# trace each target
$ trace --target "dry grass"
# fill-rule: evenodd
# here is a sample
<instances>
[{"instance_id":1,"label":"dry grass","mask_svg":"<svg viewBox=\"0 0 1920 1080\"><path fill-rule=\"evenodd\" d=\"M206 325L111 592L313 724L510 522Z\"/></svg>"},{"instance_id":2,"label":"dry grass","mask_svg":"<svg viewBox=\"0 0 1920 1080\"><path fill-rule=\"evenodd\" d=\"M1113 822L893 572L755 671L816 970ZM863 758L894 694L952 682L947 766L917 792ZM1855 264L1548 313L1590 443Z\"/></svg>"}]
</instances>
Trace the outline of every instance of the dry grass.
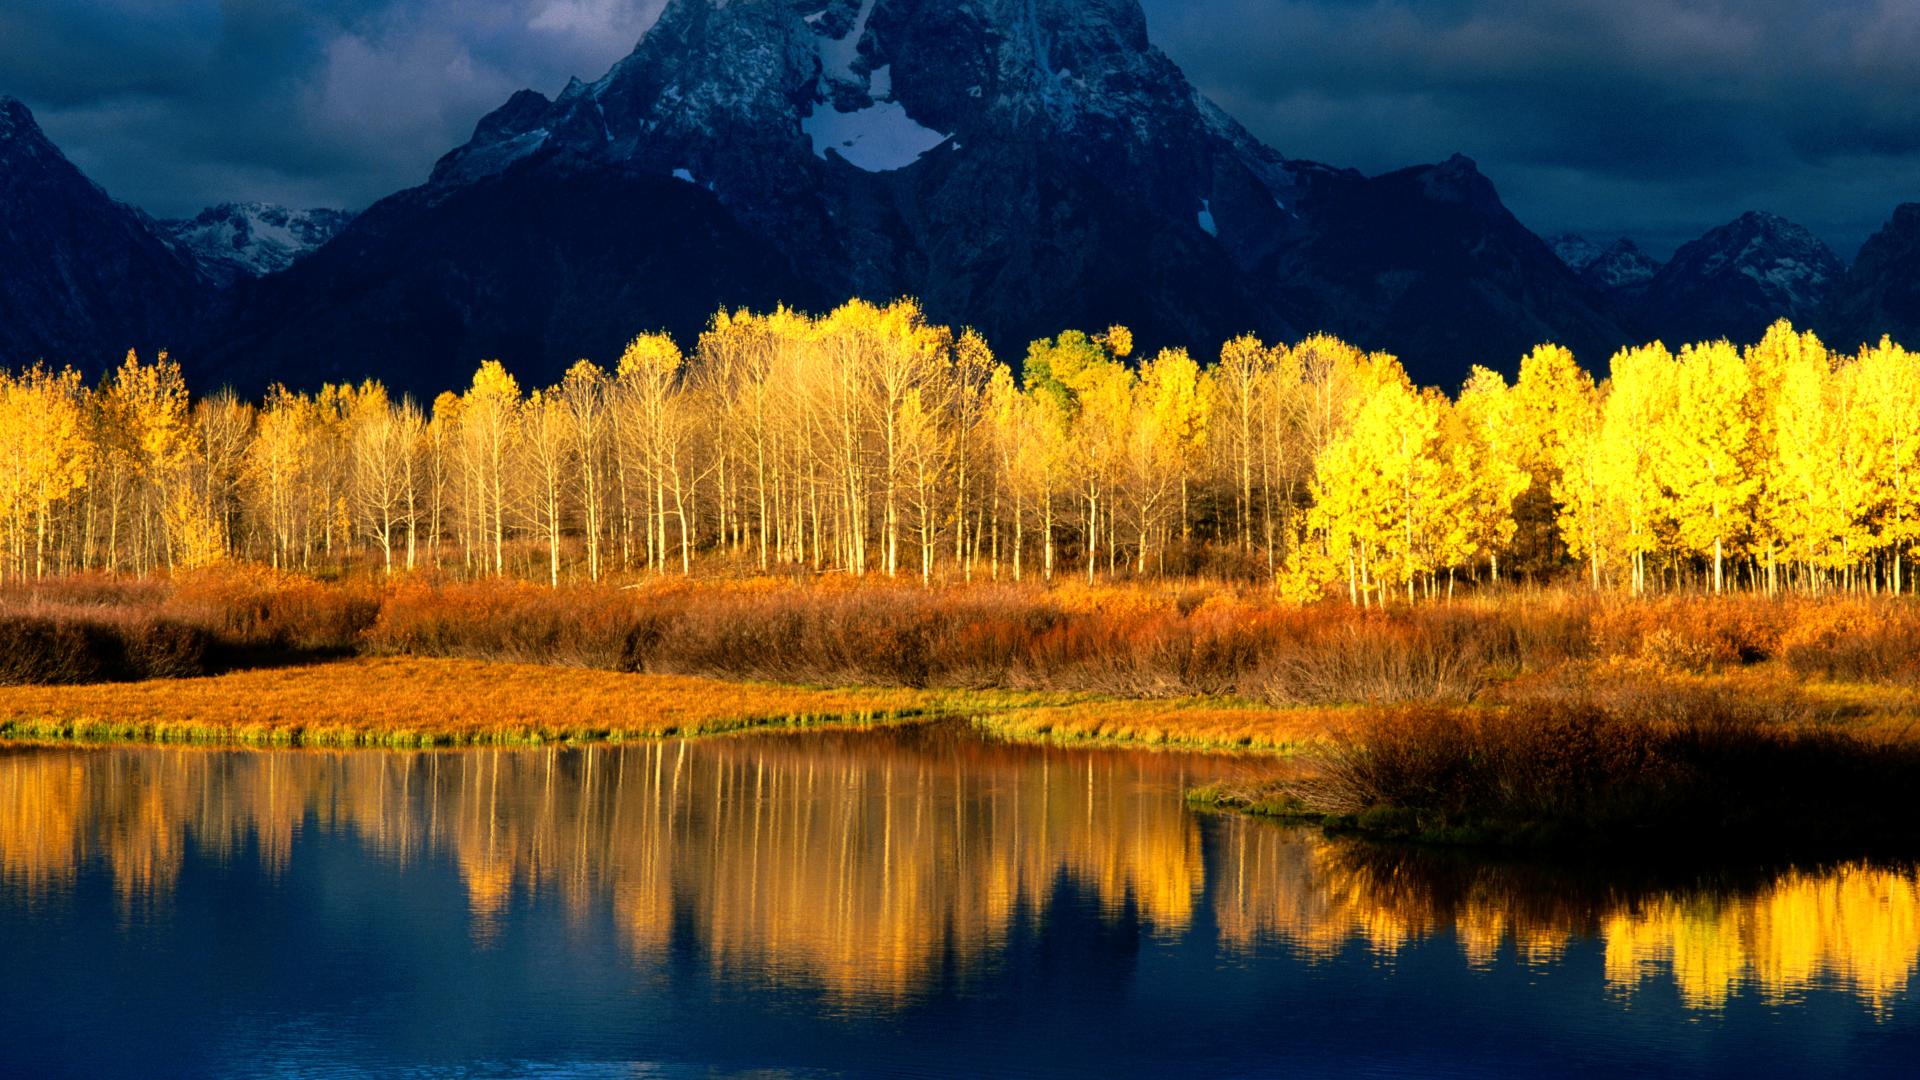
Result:
<instances>
[{"instance_id":1,"label":"dry grass","mask_svg":"<svg viewBox=\"0 0 1920 1080\"><path fill-rule=\"evenodd\" d=\"M92 738L223 741L320 745L423 745L635 738L721 732L756 726L876 722L923 714L939 704L927 695L898 690L827 690L446 659L357 659L317 665L247 671L211 677L83 686L39 686L0 688L0 734L17 738Z\"/></svg>"},{"instance_id":2,"label":"dry grass","mask_svg":"<svg viewBox=\"0 0 1920 1080\"><path fill-rule=\"evenodd\" d=\"M147 582L95 575L0 587L0 683L70 683L229 674L236 702L222 729L249 730L309 680L321 715L334 715L330 699L380 703L371 718L338 721L348 729L409 735L436 722L404 687L395 706L358 687L378 665L242 672L348 656L490 661L489 674L538 663L552 670L487 688L501 703L488 705L456 686L457 713L525 732L599 730L610 706L567 696L598 672L680 677L700 686L770 683L928 690L945 712L985 714L985 725L1007 736L1271 750L1308 748L1364 714L1406 705L1488 708L1625 686L1666 693L1713 688L1746 700L1815 713L1859 735L1911 739L1920 687L1920 605L1909 598L1670 597L1636 601L1572 591L1516 592L1366 612L1338 603L1295 607L1251 586L1180 582L961 584L932 589L882 579L741 577L548 587L510 580L451 582L430 576L326 581L239 565ZM94 730L179 719L180 709L114 714L164 690L128 690L125 701L105 692L91 705ZM740 709L726 692L723 716L790 712L781 702ZM180 708L204 706L183 684Z\"/></svg>"},{"instance_id":3,"label":"dry grass","mask_svg":"<svg viewBox=\"0 0 1920 1080\"><path fill-rule=\"evenodd\" d=\"M1192 698L1169 700L1126 700L1094 699L1051 703L1041 702L984 714L975 720L977 727L1001 738L1063 742L1105 742L1190 749L1295 753L1322 745L1359 722L1364 710L1357 708L1302 707L1278 708L1230 699Z\"/></svg>"}]
</instances>

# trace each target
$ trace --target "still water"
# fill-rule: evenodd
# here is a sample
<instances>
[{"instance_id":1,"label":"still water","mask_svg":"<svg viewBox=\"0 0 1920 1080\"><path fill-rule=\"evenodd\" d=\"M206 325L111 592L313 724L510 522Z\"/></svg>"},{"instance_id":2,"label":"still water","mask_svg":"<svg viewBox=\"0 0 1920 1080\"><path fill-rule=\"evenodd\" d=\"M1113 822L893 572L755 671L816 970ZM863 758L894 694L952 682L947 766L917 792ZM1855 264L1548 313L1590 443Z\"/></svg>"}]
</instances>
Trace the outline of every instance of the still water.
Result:
<instances>
[{"instance_id":1,"label":"still water","mask_svg":"<svg viewBox=\"0 0 1920 1080\"><path fill-rule=\"evenodd\" d=\"M746 737L594 749L417 753L9 747L0 749L0 1066L6 1076L525 1075L605 1077L711 1075L1011 1076L1920 1075L1920 879L1911 867L1855 865L1723 875L1711 881L1580 875L1330 841L1315 832L1187 809L1183 787L1244 765L1203 757L1010 747L934 728Z\"/></svg>"}]
</instances>

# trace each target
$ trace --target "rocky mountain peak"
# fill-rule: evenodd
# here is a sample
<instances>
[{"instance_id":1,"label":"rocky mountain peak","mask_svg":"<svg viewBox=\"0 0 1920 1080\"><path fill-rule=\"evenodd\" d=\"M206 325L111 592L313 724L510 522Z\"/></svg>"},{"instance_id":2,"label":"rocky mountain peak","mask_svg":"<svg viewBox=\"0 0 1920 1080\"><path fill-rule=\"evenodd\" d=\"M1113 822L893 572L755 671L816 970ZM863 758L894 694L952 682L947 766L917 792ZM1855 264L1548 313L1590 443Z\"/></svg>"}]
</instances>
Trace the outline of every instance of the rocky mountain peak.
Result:
<instances>
[{"instance_id":1,"label":"rocky mountain peak","mask_svg":"<svg viewBox=\"0 0 1920 1080\"><path fill-rule=\"evenodd\" d=\"M10 95L0 95L0 138L11 138L22 125L32 125L37 129L30 111L20 100Z\"/></svg>"},{"instance_id":2,"label":"rocky mountain peak","mask_svg":"<svg viewBox=\"0 0 1920 1080\"><path fill-rule=\"evenodd\" d=\"M1644 285L1644 306L1639 320L1644 334L1675 342L1729 337L1735 340L1756 340L1772 321L1784 317L1806 326L1817 318L1832 289L1845 273L1845 264L1810 231L1773 213L1749 212L1680 247L1670 261Z\"/></svg>"},{"instance_id":3,"label":"rocky mountain peak","mask_svg":"<svg viewBox=\"0 0 1920 1080\"><path fill-rule=\"evenodd\" d=\"M1920 341L1920 203L1906 203L1897 207L1886 224L1865 242L1844 280L1833 290L1824 324L1833 344L1841 348L1877 341L1883 334L1908 344Z\"/></svg>"},{"instance_id":4,"label":"rocky mountain peak","mask_svg":"<svg viewBox=\"0 0 1920 1080\"><path fill-rule=\"evenodd\" d=\"M1576 233L1561 233L1547 239L1548 245L1569 268L1577 272L1583 271L1602 256L1603 249L1584 236Z\"/></svg>"},{"instance_id":5,"label":"rocky mountain peak","mask_svg":"<svg viewBox=\"0 0 1920 1080\"><path fill-rule=\"evenodd\" d=\"M1823 300L1827 289L1844 274L1845 266L1829 247L1808 230L1772 213L1751 211L1681 247L1661 275L1664 285L1681 286L1689 282L1736 276L1746 279L1750 292L1781 314L1802 318Z\"/></svg>"},{"instance_id":6,"label":"rocky mountain peak","mask_svg":"<svg viewBox=\"0 0 1920 1080\"><path fill-rule=\"evenodd\" d=\"M19 254L0 275L0 365L43 359L96 370L133 347L145 349L182 343L200 311L205 281L191 263L159 234L148 215L115 201L78 170L44 134L24 102L0 97L0 251Z\"/></svg>"},{"instance_id":7,"label":"rocky mountain peak","mask_svg":"<svg viewBox=\"0 0 1920 1080\"><path fill-rule=\"evenodd\" d=\"M353 219L353 214L333 209L294 210L270 203L225 203L207 209L191 219L160 222L161 230L183 248L212 280L225 284L284 270L337 235Z\"/></svg>"},{"instance_id":8,"label":"rocky mountain peak","mask_svg":"<svg viewBox=\"0 0 1920 1080\"><path fill-rule=\"evenodd\" d=\"M17 98L0 95L0 165L5 165L9 171L51 167L69 171L76 179L81 175L67 163L67 159L45 135L28 106Z\"/></svg>"},{"instance_id":9,"label":"rocky mountain peak","mask_svg":"<svg viewBox=\"0 0 1920 1080\"><path fill-rule=\"evenodd\" d=\"M1662 265L1644 253L1632 240L1622 237L1604 249L1580 234L1559 234L1548 241L1557 256L1585 282L1604 292L1615 292L1636 288L1651 280Z\"/></svg>"},{"instance_id":10,"label":"rocky mountain peak","mask_svg":"<svg viewBox=\"0 0 1920 1080\"><path fill-rule=\"evenodd\" d=\"M1607 307L1506 210L1490 182L1467 157L1378 177L1284 158L1205 98L1150 40L1139 0L672 0L633 51L594 81L573 80L553 98L521 92L477 124L472 140L442 158L427 184L377 203L320 253L244 291L214 359L264 368L320 349L361 359L391 353L425 383L482 355L523 358L533 372L613 350L639 325L695 334L716 307L918 296L934 320L974 326L1012 357L1037 336L1124 320L1147 349L1180 343L1205 354L1239 332L1280 339L1322 328L1405 356L1424 379L1450 383L1465 364L1516 356L1538 339L1607 350L1622 336ZM475 249L464 233L483 220L493 242ZM376 327L435 327L406 342ZM641 268L674 263L695 268L662 276Z\"/></svg>"}]
</instances>

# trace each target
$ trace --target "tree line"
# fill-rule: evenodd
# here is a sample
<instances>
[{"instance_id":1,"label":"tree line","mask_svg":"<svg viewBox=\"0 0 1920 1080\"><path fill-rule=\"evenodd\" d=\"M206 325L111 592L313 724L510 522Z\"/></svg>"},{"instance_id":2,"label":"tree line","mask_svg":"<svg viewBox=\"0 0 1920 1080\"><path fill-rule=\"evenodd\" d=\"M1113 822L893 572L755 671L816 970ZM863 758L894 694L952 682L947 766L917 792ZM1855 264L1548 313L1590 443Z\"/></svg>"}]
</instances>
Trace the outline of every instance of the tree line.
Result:
<instances>
[{"instance_id":1,"label":"tree line","mask_svg":"<svg viewBox=\"0 0 1920 1080\"><path fill-rule=\"evenodd\" d=\"M1016 376L977 333L931 325L914 302L851 302L828 314L720 312L687 354L667 335L638 336L609 370L582 359L555 386L526 390L496 361L482 363L467 388L419 404L372 381L302 393L275 386L257 403L226 392L193 398L175 361L132 356L97 385L43 365L0 374L0 573L15 580L83 569L146 573L239 558L310 571L353 567L597 580L614 573L692 573L697 559L721 555L740 568L919 577L1175 576L1213 570L1261 576L1301 599L1341 591L1357 604L1450 593L1461 583L1576 572L1596 589L1909 590L1920 517L1920 362L1889 340L1842 355L1782 321L1755 344L1645 345L1620 351L1598 381L1566 349L1543 344L1521 360L1516 381L1479 366L1455 395L1415 386L1398 360L1320 334L1290 346L1239 337L1203 365L1181 348L1138 358L1124 326L1033 342Z\"/></svg>"}]
</instances>

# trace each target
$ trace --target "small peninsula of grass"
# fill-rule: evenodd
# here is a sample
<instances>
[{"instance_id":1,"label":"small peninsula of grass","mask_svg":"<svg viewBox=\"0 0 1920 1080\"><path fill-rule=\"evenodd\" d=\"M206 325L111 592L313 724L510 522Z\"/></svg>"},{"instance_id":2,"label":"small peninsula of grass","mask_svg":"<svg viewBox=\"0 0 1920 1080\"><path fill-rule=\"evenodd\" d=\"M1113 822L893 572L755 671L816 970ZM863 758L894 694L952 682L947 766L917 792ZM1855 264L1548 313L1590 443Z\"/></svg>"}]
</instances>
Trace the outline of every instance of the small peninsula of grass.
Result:
<instances>
[{"instance_id":1,"label":"small peninsula of grass","mask_svg":"<svg viewBox=\"0 0 1920 1080\"><path fill-rule=\"evenodd\" d=\"M110 741L180 741L273 745L406 747L608 741L722 734L754 729L868 725L948 718L969 719L984 730L1018 738L1081 730L1090 737L1201 749L1280 748L1315 736L1308 726L1314 713L1200 699L1171 702L1124 700L1079 694L936 690L875 687L837 688L600 671L575 667L445 658L368 657L174 679L0 687L0 738Z\"/></svg>"},{"instance_id":2,"label":"small peninsula of grass","mask_svg":"<svg viewBox=\"0 0 1920 1080\"><path fill-rule=\"evenodd\" d=\"M901 689L828 689L728 682L684 676L639 676L572 668L455 659L361 658L309 665L249 670L214 676L134 682L0 688L0 737L136 741L186 741L319 746L422 746L614 740L721 733L759 727L874 724L927 715L939 704L929 694Z\"/></svg>"}]
</instances>

